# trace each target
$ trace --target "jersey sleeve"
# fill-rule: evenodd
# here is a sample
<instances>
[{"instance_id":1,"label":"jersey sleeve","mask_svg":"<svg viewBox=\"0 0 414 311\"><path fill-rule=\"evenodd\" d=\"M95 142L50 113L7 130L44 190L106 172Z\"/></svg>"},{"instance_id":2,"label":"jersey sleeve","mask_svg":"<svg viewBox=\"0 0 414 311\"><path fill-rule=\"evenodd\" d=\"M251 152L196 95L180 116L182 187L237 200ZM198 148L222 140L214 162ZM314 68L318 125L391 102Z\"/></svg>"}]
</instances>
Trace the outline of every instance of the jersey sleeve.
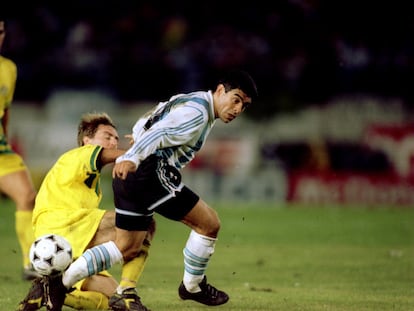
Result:
<instances>
[{"instance_id":1,"label":"jersey sleeve","mask_svg":"<svg viewBox=\"0 0 414 311\"><path fill-rule=\"evenodd\" d=\"M118 163L126 160L134 163L138 167L139 163L157 150L171 147L184 145L191 140L202 130L207 118L206 112L202 109L196 106L187 105L185 106L180 106L170 111L167 116L154 124L147 130L141 132L139 137L134 137L134 143L126 153L118 158L116 162Z\"/></svg>"},{"instance_id":2,"label":"jersey sleeve","mask_svg":"<svg viewBox=\"0 0 414 311\"><path fill-rule=\"evenodd\" d=\"M6 66L5 66L7 73L7 88L8 90L5 99L5 108L9 108L10 107L14 97L15 87L16 87L17 75L17 67L15 63L9 59L7 59L6 63L5 61Z\"/></svg>"}]
</instances>

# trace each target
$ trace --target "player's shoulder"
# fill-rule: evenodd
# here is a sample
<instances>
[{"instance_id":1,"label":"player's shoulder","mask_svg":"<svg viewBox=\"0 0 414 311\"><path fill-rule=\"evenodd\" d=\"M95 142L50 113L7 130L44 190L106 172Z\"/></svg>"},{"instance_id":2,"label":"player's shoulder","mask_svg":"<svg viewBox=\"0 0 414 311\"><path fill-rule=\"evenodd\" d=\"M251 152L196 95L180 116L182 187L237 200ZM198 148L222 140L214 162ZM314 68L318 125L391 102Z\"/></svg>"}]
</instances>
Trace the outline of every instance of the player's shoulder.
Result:
<instances>
[{"instance_id":1,"label":"player's shoulder","mask_svg":"<svg viewBox=\"0 0 414 311\"><path fill-rule=\"evenodd\" d=\"M65 152L61 157L64 158L71 157L80 159L83 155L89 157L94 154L98 154L102 147L98 145L94 145L88 144L87 145L76 147Z\"/></svg>"},{"instance_id":2,"label":"player's shoulder","mask_svg":"<svg viewBox=\"0 0 414 311\"><path fill-rule=\"evenodd\" d=\"M185 121L191 119L198 119L207 120L213 117L213 101L212 97L210 93L205 91L196 91L190 93L180 94L173 96L169 101L165 103L166 107L171 107L171 112L170 117L177 116L181 121Z\"/></svg>"},{"instance_id":3,"label":"player's shoulder","mask_svg":"<svg viewBox=\"0 0 414 311\"><path fill-rule=\"evenodd\" d=\"M181 94L177 96L178 101L184 102L187 106L192 107L202 108L201 107L205 108L207 112L212 102L212 98L210 97L208 92L202 91L195 91L197 92L193 92L185 94Z\"/></svg>"},{"instance_id":4,"label":"player's shoulder","mask_svg":"<svg viewBox=\"0 0 414 311\"><path fill-rule=\"evenodd\" d=\"M195 100L202 100L209 101L209 92L207 91L193 91L195 92L188 93L187 96L192 99Z\"/></svg>"},{"instance_id":5,"label":"player's shoulder","mask_svg":"<svg viewBox=\"0 0 414 311\"><path fill-rule=\"evenodd\" d=\"M2 55L0 55L0 61L2 65L2 67L7 68L10 70L14 70L14 72L17 68L17 66L15 62L11 59Z\"/></svg>"}]
</instances>

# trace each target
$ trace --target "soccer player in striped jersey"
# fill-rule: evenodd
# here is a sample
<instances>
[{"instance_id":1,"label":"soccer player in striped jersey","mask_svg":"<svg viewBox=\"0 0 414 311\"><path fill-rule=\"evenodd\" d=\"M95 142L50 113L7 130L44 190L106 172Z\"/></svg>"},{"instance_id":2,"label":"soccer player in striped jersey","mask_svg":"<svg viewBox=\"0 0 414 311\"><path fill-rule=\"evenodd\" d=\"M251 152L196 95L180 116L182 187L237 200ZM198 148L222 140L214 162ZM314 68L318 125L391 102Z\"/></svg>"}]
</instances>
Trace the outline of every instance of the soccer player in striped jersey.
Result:
<instances>
[{"instance_id":1,"label":"soccer player in striped jersey","mask_svg":"<svg viewBox=\"0 0 414 311\"><path fill-rule=\"evenodd\" d=\"M181 222L190 228L191 232L184 248L184 275L177 292L182 299L190 299L206 305L220 305L226 303L229 297L225 292L217 289L208 283L205 273L214 250L220 227L220 220L215 210L182 182L180 170L194 158L197 151L201 149L217 119L229 123L241 114L257 95L256 84L249 74L242 70L229 73L217 83L213 90L201 91L173 96L168 101L159 103L154 109L138 120L133 128L133 144L125 153L117 159L113 171L113 187L116 210L116 239L91 248L69 266L63 275L62 283L68 290L77 280L107 268L116 263L123 263L121 280L116 293L110 298L109 305L112 310L123 311L127 310L142 311L148 310L141 302L136 290L136 278L132 279L136 256L144 246L145 237L153 219L153 214L157 213L169 219ZM50 295L59 295L59 291L52 291Z\"/></svg>"},{"instance_id":2,"label":"soccer player in striped jersey","mask_svg":"<svg viewBox=\"0 0 414 311\"><path fill-rule=\"evenodd\" d=\"M36 194L36 190L32 181L30 173L21 155L14 151L8 141L8 131L10 111L15 89L17 77L17 65L10 59L5 57L0 54L0 191L14 201L16 206L15 219L15 227L18 240L21 248L23 265L23 279L30 280L38 275L31 266L29 259L29 250L31 245L34 240L34 236L31 224L32 215ZM6 22L4 18L0 16L0 52L1 52L6 34Z\"/></svg>"}]
</instances>

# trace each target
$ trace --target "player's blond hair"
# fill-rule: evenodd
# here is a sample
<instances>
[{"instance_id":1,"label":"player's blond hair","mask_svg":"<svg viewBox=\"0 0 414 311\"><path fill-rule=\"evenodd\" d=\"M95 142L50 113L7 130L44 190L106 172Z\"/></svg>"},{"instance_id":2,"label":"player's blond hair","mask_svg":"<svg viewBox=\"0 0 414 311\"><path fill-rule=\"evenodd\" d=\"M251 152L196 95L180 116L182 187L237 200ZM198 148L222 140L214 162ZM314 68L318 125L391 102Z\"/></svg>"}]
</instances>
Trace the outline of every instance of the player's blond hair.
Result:
<instances>
[{"instance_id":1,"label":"player's blond hair","mask_svg":"<svg viewBox=\"0 0 414 311\"><path fill-rule=\"evenodd\" d=\"M100 124L112 126L115 130L116 127L112 120L107 113L103 112L94 112L92 113L87 113L83 114L79 123L78 127L78 131L77 140L78 146L84 146L83 138L86 137L93 138L95 135Z\"/></svg>"}]
</instances>

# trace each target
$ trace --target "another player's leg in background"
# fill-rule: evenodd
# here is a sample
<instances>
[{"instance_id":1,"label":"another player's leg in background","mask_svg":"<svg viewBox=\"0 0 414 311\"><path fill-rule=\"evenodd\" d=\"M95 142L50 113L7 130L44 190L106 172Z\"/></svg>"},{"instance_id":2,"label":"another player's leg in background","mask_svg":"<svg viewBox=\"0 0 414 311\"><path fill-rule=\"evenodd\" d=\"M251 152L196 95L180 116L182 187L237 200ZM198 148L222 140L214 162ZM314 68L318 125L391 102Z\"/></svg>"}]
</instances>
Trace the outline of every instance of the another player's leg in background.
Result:
<instances>
[{"instance_id":1,"label":"another player's leg in background","mask_svg":"<svg viewBox=\"0 0 414 311\"><path fill-rule=\"evenodd\" d=\"M3 193L15 202L16 207L15 218L15 227L17 238L18 239L22 254L23 270L23 279L27 280L31 280L38 276L31 267L29 257L29 249L34 240L34 235L32 227L32 213L36 196L36 192L30 176L28 170L21 170L1 177L0 178L0 188Z\"/></svg>"}]
</instances>

